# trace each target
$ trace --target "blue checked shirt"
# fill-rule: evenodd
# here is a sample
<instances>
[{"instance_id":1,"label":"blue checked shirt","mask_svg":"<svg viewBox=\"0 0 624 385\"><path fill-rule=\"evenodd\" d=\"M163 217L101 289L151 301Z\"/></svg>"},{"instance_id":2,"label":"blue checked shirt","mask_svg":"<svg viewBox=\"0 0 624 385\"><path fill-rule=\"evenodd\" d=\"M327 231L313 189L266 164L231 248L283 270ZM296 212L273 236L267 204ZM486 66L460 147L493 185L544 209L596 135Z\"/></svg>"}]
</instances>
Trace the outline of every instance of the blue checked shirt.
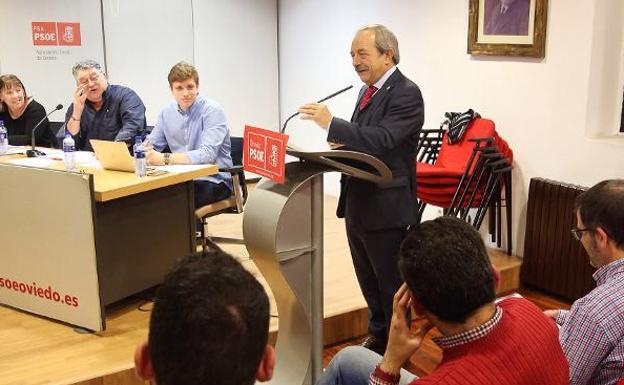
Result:
<instances>
[{"instance_id":1,"label":"blue checked shirt","mask_svg":"<svg viewBox=\"0 0 624 385\"><path fill-rule=\"evenodd\" d=\"M130 88L118 85L109 84L102 96L104 102L102 108L96 111L91 102L87 100L80 120L80 132L73 138L76 142L76 149L93 151L89 139L95 139L133 143L136 136L143 134L146 128L145 107L139 96ZM73 103L68 109L66 115L67 122L73 113ZM65 134L65 130L59 130L56 137L61 141Z\"/></svg>"},{"instance_id":2,"label":"blue checked shirt","mask_svg":"<svg viewBox=\"0 0 624 385\"><path fill-rule=\"evenodd\" d=\"M160 112L157 123L148 138L155 150L161 152L168 146L172 153L186 153L192 164L216 164L220 168L232 167L230 136L226 116L221 107L214 101L198 96L195 101L186 112L181 111L175 102L171 103ZM201 178L216 183L224 183L232 190L231 177L229 173L221 172L217 174Z\"/></svg>"},{"instance_id":3,"label":"blue checked shirt","mask_svg":"<svg viewBox=\"0 0 624 385\"><path fill-rule=\"evenodd\" d=\"M556 321L561 327L559 337L562 347L570 365L570 385L599 385L614 384L620 379L624 378L624 259L620 259L598 269L593 276L598 286L584 297L576 301L569 311L561 310L558 315Z\"/></svg>"}]
</instances>

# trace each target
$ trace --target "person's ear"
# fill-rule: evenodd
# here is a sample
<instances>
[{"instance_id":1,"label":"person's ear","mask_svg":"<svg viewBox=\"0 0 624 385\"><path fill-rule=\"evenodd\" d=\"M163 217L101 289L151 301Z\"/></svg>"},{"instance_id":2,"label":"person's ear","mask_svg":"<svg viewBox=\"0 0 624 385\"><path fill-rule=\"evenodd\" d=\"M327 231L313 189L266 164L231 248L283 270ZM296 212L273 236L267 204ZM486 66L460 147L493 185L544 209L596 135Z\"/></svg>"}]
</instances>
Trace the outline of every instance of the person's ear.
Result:
<instances>
[{"instance_id":1,"label":"person's ear","mask_svg":"<svg viewBox=\"0 0 624 385\"><path fill-rule=\"evenodd\" d=\"M395 54L393 49L387 49L385 52L385 56L388 62L393 63L393 59Z\"/></svg>"},{"instance_id":2,"label":"person's ear","mask_svg":"<svg viewBox=\"0 0 624 385\"><path fill-rule=\"evenodd\" d=\"M408 289L411 300L412 309L417 317L421 317L425 316L425 309L417 297L415 297L413 293Z\"/></svg>"},{"instance_id":3,"label":"person's ear","mask_svg":"<svg viewBox=\"0 0 624 385\"><path fill-rule=\"evenodd\" d=\"M493 265L490 265L490 268L493 276L494 284L494 288L496 292L499 288L500 283L501 279L501 275L499 270Z\"/></svg>"},{"instance_id":4,"label":"person's ear","mask_svg":"<svg viewBox=\"0 0 624 385\"><path fill-rule=\"evenodd\" d=\"M608 234L606 232L603 228L599 227L598 226L594 232L594 236L595 240L596 241L598 246L603 247L603 248L607 246L609 238Z\"/></svg>"},{"instance_id":5,"label":"person's ear","mask_svg":"<svg viewBox=\"0 0 624 385\"><path fill-rule=\"evenodd\" d=\"M261 382L268 381L272 379L276 362L276 356L275 351L273 345L267 344L256 373L256 379Z\"/></svg>"},{"instance_id":6,"label":"person's ear","mask_svg":"<svg viewBox=\"0 0 624 385\"><path fill-rule=\"evenodd\" d=\"M148 381L153 379L155 375L154 371L147 341L145 341L138 346L135 352L135 356L134 357L136 373L144 380Z\"/></svg>"}]
</instances>

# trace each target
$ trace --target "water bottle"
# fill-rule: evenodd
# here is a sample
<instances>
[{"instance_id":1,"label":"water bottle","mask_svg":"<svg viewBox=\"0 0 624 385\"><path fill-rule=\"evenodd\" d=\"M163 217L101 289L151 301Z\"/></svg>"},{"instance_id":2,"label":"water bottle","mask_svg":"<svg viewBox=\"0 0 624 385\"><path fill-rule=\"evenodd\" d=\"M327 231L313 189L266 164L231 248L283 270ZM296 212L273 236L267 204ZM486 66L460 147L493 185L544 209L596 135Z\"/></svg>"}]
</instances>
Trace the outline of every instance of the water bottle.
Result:
<instances>
[{"instance_id":1,"label":"water bottle","mask_svg":"<svg viewBox=\"0 0 624 385\"><path fill-rule=\"evenodd\" d=\"M6 154L8 151L8 132L4 125L4 121L0 120L0 154Z\"/></svg>"},{"instance_id":2,"label":"water bottle","mask_svg":"<svg viewBox=\"0 0 624 385\"><path fill-rule=\"evenodd\" d=\"M136 136L135 143L133 148L135 163L135 175L138 177L142 177L146 176L146 167L147 169L146 160L146 153L141 136Z\"/></svg>"},{"instance_id":3,"label":"water bottle","mask_svg":"<svg viewBox=\"0 0 624 385\"><path fill-rule=\"evenodd\" d=\"M75 142L71 135L68 132L62 142L63 146L64 160L66 170L70 171L75 169Z\"/></svg>"}]
</instances>

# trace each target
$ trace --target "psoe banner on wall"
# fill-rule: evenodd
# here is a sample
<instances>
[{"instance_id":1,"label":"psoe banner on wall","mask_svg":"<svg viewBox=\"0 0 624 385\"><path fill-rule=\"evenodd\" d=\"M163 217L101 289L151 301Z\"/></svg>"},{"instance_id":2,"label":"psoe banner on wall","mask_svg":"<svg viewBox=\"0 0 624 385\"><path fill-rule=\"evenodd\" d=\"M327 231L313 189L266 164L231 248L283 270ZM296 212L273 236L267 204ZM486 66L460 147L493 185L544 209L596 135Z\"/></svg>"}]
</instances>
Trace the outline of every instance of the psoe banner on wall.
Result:
<instances>
[{"instance_id":1,"label":"psoe banner on wall","mask_svg":"<svg viewBox=\"0 0 624 385\"><path fill-rule=\"evenodd\" d=\"M80 46L82 45L80 22L35 21L31 21L31 25L33 46L35 47L35 60L40 61L45 61L58 60L59 56L66 56L71 54L71 50L63 47ZM46 48L48 47L60 47L58 48Z\"/></svg>"},{"instance_id":2,"label":"psoe banner on wall","mask_svg":"<svg viewBox=\"0 0 624 385\"><path fill-rule=\"evenodd\" d=\"M101 0L48 0L42 1L0 0L0 15L4 16L0 25L0 74L16 74L25 85L29 94L49 112L58 104L71 105L72 96L76 83L71 71L74 64L80 60L91 59L97 61L106 68L102 22ZM64 121L63 110L59 114L50 116L52 121Z\"/></svg>"},{"instance_id":3,"label":"psoe banner on wall","mask_svg":"<svg viewBox=\"0 0 624 385\"><path fill-rule=\"evenodd\" d=\"M284 183L285 173L285 164L286 148L289 137L290 136L272 131L246 125L244 132L244 142L243 165L245 170L268 178L279 184Z\"/></svg>"}]
</instances>

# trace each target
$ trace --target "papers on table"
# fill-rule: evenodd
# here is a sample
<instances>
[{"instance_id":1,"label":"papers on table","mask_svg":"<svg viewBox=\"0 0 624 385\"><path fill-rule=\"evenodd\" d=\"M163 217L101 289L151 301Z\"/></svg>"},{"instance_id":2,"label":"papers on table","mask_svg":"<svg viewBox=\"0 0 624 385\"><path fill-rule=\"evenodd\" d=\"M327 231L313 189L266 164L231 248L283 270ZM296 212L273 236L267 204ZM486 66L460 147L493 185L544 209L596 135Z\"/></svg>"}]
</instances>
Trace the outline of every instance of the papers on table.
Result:
<instances>
[{"instance_id":1,"label":"papers on table","mask_svg":"<svg viewBox=\"0 0 624 385\"><path fill-rule=\"evenodd\" d=\"M30 167L48 168L54 162L63 161L64 157L63 151L58 149L40 148L36 148L46 154L45 156L27 158L11 159L9 162L13 164ZM76 165L92 168L101 168L101 167L95 157L94 153L87 151L76 151L74 156ZM21 154L25 152L25 147L10 147L10 150L14 151L13 154Z\"/></svg>"},{"instance_id":2,"label":"papers on table","mask_svg":"<svg viewBox=\"0 0 624 385\"><path fill-rule=\"evenodd\" d=\"M13 146L9 145L7 152L3 154L0 154L0 156L4 155L8 155L21 154L25 153L26 149L24 147L20 146Z\"/></svg>"},{"instance_id":3,"label":"papers on table","mask_svg":"<svg viewBox=\"0 0 624 385\"><path fill-rule=\"evenodd\" d=\"M75 151L74 155L76 164L86 167L97 168L101 168L95 157L95 155L93 152L85 151ZM63 151L59 149L46 149L42 151L46 153L45 157L55 161L63 161L64 157Z\"/></svg>"}]
</instances>

